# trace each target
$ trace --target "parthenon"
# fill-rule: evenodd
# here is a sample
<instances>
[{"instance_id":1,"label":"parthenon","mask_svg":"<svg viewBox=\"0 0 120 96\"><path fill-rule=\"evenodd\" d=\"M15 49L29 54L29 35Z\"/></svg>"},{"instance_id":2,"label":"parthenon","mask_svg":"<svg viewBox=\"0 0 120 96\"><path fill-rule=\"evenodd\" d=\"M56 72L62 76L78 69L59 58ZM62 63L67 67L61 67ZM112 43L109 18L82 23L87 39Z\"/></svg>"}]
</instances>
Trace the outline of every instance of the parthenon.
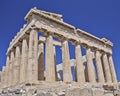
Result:
<instances>
[{"instance_id":1,"label":"parthenon","mask_svg":"<svg viewBox=\"0 0 120 96\"><path fill-rule=\"evenodd\" d=\"M35 84L39 84L41 80L48 83L52 82L52 83L61 81L67 83L76 82L79 84L83 84L87 82L90 83L102 83L100 84L111 83L115 84L117 83L117 79L112 56L112 46L113 46L112 42L108 40L105 38L100 39L88 33L69 24L64 22L62 18L62 15L54 13L42 11L35 8L32 8L25 17L25 19L27 22L20 30L10 43L9 47L6 54L6 66L3 66L2 70L0 73L0 86L1 88L5 88L22 84L31 84L29 85ZM61 61L63 79L59 79L58 74L58 68L56 62L56 56L59 52L56 52L56 46L60 46L61 50L61 53L59 53L62 57L62 63ZM76 80L73 80L72 72L71 68L70 59L69 42L74 45L75 49L76 50L71 50L75 52L75 64L71 65L74 67L75 75ZM84 57L82 54L81 47L82 49L83 47L86 53Z\"/></svg>"}]
</instances>

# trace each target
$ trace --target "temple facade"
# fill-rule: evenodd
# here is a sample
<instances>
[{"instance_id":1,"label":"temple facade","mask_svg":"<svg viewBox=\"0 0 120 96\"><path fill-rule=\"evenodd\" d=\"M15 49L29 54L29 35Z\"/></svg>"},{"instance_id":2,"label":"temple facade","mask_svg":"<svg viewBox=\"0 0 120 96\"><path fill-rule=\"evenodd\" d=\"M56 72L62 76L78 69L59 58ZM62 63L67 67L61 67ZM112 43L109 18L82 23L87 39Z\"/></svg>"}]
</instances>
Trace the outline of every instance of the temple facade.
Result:
<instances>
[{"instance_id":1,"label":"temple facade","mask_svg":"<svg viewBox=\"0 0 120 96\"><path fill-rule=\"evenodd\" d=\"M116 73L115 71L114 64L112 56L112 49L113 43L108 40L104 38L100 39L82 30L78 29L73 26L69 24L64 22L62 18L62 15L49 12L42 11L35 8L32 8L25 17L25 20L28 22L20 30L10 43L9 47L6 54L6 66L3 66L2 70L0 73L0 80L1 88L5 88L22 84L38 84L42 81L47 82L59 82L58 78L58 74L56 60L56 56L59 52L56 52L56 46L62 47L61 48L61 53L58 54L62 56L62 78L64 78L60 81L67 83L76 82L80 84L89 83L99 83L103 84L108 83L117 83ZM76 79L74 81L73 78L71 68L69 43L73 44L75 50L71 50L76 52L75 53L75 64L71 65L74 67L75 74L74 74ZM85 48L84 49L86 53L85 56L82 56L82 53L81 48Z\"/></svg>"}]
</instances>

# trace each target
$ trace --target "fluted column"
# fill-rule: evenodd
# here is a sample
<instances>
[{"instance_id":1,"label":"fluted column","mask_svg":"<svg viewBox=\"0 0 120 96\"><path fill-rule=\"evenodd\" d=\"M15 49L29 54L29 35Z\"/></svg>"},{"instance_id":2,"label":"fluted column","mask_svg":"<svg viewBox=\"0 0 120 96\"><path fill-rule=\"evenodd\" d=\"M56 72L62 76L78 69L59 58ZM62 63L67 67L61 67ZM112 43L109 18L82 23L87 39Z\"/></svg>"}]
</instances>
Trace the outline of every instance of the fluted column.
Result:
<instances>
[{"instance_id":1,"label":"fluted column","mask_svg":"<svg viewBox=\"0 0 120 96\"><path fill-rule=\"evenodd\" d=\"M108 61L108 58L106 53L104 53L103 56L103 63L104 67L105 75L106 82L111 83L112 82L111 77L110 69Z\"/></svg>"},{"instance_id":2,"label":"fluted column","mask_svg":"<svg viewBox=\"0 0 120 96\"><path fill-rule=\"evenodd\" d=\"M9 84L9 75L10 69L9 71L10 67L10 60L9 55L7 55L6 64L6 83L8 88Z\"/></svg>"},{"instance_id":3,"label":"fluted column","mask_svg":"<svg viewBox=\"0 0 120 96\"><path fill-rule=\"evenodd\" d=\"M34 81L38 81L38 31L35 27L34 32L34 58L33 71L34 69L33 74Z\"/></svg>"},{"instance_id":4,"label":"fluted column","mask_svg":"<svg viewBox=\"0 0 120 96\"><path fill-rule=\"evenodd\" d=\"M2 77L1 79L2 75L2 72L0 70L0 88L2 88L2 83L1 81Z\"/></svg>"},{"instance_id":5,"label":"fluted column","mask_svg":"<svg viewBox=\"0 0 120 96\"><path fill-rule=\"evenodd\" d=\"M47 39L46 40L46 81L50 82L54 82L56 80L55 73L55 65L54 60L55 62L54 58L54 54L53 45L53 39L52 35L48 35Z\"/></svg>"},{"instance_id":6,"label":"fluted column","mask_svg":"<svg viewBox=\"0 0 120 96\"><path fill-rule=\"evenodd\" d=\"M2 71L2 77L1 75L2 79L1 81L2 85L2 88L5 88L6 86L6 77L5 79L6 75L6 71L5 73L6 69L5 66L3 66Z\"/></svg>"},{"instance_id":7,"label":"fluted column","mask_svg":"<svg viewBox=\"0 0 120 96\"><path fill-rule=\"evenodd\" d=\"M55 76L56 82L58 79L57 72L56 65L57 67L56 62L56 47L54 46L53 45L54 57L55 69Z\"/></svg>"},{"instance_id":8,"label":"fluted column","mask_svg":"<svg viewBox=\"0 0 120 96\"><path fill-rule=\"evenodd\" d=\"M96 60L96 64L98 75L98 82L103 83L104 83L105 80L104 79L103 69L101 59L101 54L97 49L96 52L96 57L95 55Z\"/></svg>"},{"instance_id":9,"label":"fluted column","mask_svg":"<svg viewBox=\"0 0 120 96\"><path fill-rule=\"evenodd\" d=\"M109 59L108 57L109 61L109 62L111 73L113 83L117 83L117 79L115 70L113 61L112 56L113 55L109 55Z\"/></svg>"},{"instance_id":10,"label":"fluted column","mask_svg":"<svg viewBox=\"0 0 120 96\"><path fill-rule=\"evenodd\" d=\"M19 44L16 48L15 53L15 62L13 67L14 69L13 68L14 80L14 85L15 85L19 84L20 80L20 71L21 57L20 47Z\"/></svg>"},{"instance_id":11,"label":"fluted column","mask_svg":"<svg viewBox=\"0 0 120 96\"><path fill-rule=\"evenodd\" d=\"M76 43L75 48L76 62L76 74L77 82L82 83L86 82L85 81L84 67L82 59L81 48L79 44L77 44Z\"/></svg>"},{"instance_id":12,"label":"fluted column","mask_svg":"<svg viewBox=\"0 0 120 96\"><path fill-rule=\"evenodd\" d=\"M86 56L87 62L88 72L89 82L93 83L97 82L96 81L95 68L94 69L93 58L92 53L90 48L86 48Z\"/></svg>"},{"instance_id":13,"label":"fluted column","mask_svg":"<svg viewBox=\"0 0 120 96\"><path fill-rule=\"evenodd\" d=\"M2 72L0 70L0 84L1 82L1 74Z\"/></svg>"},{"instance_id":14,"label":"fluted column","mask_svg":"<svg viewBox=\"0 0 120 96\"><path fill-rule=\"evenodd\" d=\"M27 83L32 84L32 83L36 83L38 80L38 60L37 55L38 57L38 33L36 29L31 29L29 39L29 45L28 60L27 75Z\"/></svg>"},{"instance_id":15,"label":"fluted column","mask_svg":"<svg viewBox=\"0 0 120 96\"><path fill-rule=\"evenodd\" d=\"M62 60L63 64L62 62L63 74L63 81L66 82L71 82L72 81L72 77L71 68L70 61L69 50L68 41L66 40L65 39L62 43Z\"/></svg>"},{"instance_id":16,"label":"fluted column","mask_svg":"<svg viewBox=\"0 0 120 96\"><path fill-rule=\"evenodd\" d=\"M7 75L7 69L5 65L4 70L4 88L7 87L7 77L6 79Z\"/></svg>"},{"instance_id":17,"label":"fluted column","mask_svg":"<svg viewBox=\"0 0 120 96\"><path fill-rule=\"evenodd\" d=\"M2 77L1 79L2 75L2 72L0 70L0 88L2 88L2 79L1 81Z\"/></svg>"},{"instance_id":18,"label":"fluted column","mask_svg":"<svg viewBox=\"0 0 120 96\"><path fill-rule=\"evenodd\" d=\"M22 42L22 50L21 59L20 72L20 83L23 83L28 80L26 80L27 78L26 79L27 75L28 59L28 46L26 38L24 38Z\"/></svg>"},{"instance_id":19,"label":"fluted column","mask_svg":"<svg viewBox=\"0 0 120 96\"><path fill-rule=\"evenodd\" d=\"M4 84L4 79L3 75L4 77L3 68L2 66L1 77L1 88L5 87L3 86Z\"/></svg>"},{"instance_id":20,"label":"fluted column","mask_svg":"<svg viewBox=\"0 0 120 96\"><path fill-rule=\"evenodd\" d=\"M39 46L38 49L38 80L44 80L44 45L45 44L41 43L37 46Z\"/></svg>"},{"instance_id":21,"label":"fluted column","mask_svg":"<svg viewBox=\"0 0 120 96\"><path fill-rule=\"evenodd\" d=\"M10 68L9 77L10 75L9 80L9 84L10 86L14 84L14 77L13 73L14 67L13 69L14 63L14 52L12 50L10 54L11 55L10 58Z\"/></svg>"},{"instance_id":22,"label":"fluted column","mask_svg":"<svg viewBox=\"0 0 120 96\"><path fill-rule=\"evenodd\" d=\"M3 65L2 69L1 78L2 88L4 88L4 69L5 67Z\"/></svg>"}]
</instances>

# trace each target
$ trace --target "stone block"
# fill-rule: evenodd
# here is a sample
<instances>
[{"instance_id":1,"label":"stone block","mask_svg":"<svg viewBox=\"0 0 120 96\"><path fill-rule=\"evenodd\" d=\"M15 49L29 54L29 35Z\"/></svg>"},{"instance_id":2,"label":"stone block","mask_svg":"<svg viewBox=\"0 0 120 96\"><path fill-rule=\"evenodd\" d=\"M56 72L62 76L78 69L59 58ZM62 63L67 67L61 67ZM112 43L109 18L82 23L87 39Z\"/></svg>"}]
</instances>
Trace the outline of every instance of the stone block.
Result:
<instances>
[{"instance_id":1,"label":"stone block","mask_svg":"<svg viewBox=\"0 0 120 96\"><path fill-rule=\"evenodd\" d=\"M104 90L99 88L94 88L93 87L92 92L93 95L91 96L103 96L104 94Z\"/></svg>"},{"instance_id":2,"label":"stone block","mask_svg":"<svg viewBox=\"0 0 120 96\"><path fill-rule=\"evenodd\" d=\"M67 91L66 95L64 96L92 96L92 90L89 88L85 88L81 89L79 88L75 88L75 89Z\"/></svg>"}]
</instances>

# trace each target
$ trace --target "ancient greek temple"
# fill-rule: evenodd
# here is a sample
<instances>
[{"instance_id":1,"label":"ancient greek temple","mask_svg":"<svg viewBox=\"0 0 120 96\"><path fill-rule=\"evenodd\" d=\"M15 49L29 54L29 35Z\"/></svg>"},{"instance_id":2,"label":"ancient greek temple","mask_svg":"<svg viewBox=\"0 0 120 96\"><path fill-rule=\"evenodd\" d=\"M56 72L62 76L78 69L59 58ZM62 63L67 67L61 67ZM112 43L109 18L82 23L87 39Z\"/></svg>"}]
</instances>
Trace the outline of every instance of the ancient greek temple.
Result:
<instances>
[{"instance_id":1,"label":"ancient greek temple","mask_svg":"<svg viewBox=\"0 0 120 96\"><path fill-rule=\"evenodd\" d=\"M102 83L100 84L109 83L117 83L116 73L115 71L114 64L112 56L112 49L113 43L108 40L104 38L100 39L92 35L69 24L64 22L62 18L62 15L49 12L42 11L35 8L32 8L25 17L25 20L28 22L20 30L10 43L9 47L6 54L6 66L3 66L2 70L0 73L0 83L2 88L19 85L22 84L39 84L41 81L44 82L52 83L61 81L62 82L66 83L77 82L78 84L91 83ZM71 66L69 42L70 43L75 46L74 47L75 56L75 64L74 62ZM61 69L60 68L58 64L56 64L56 55L60 55L62 57L61 68ZM74 74L76 79L74 81L73 79L71 67L74 67L75 74ZM62 53L56 52L56 46L60 46L61 52ZM84 57L82 54L81 48L84 48L85 52L85 53ZM62 80L60 76L59 70L61 70L62 70Z\"/></svg>"}]
</instances>

